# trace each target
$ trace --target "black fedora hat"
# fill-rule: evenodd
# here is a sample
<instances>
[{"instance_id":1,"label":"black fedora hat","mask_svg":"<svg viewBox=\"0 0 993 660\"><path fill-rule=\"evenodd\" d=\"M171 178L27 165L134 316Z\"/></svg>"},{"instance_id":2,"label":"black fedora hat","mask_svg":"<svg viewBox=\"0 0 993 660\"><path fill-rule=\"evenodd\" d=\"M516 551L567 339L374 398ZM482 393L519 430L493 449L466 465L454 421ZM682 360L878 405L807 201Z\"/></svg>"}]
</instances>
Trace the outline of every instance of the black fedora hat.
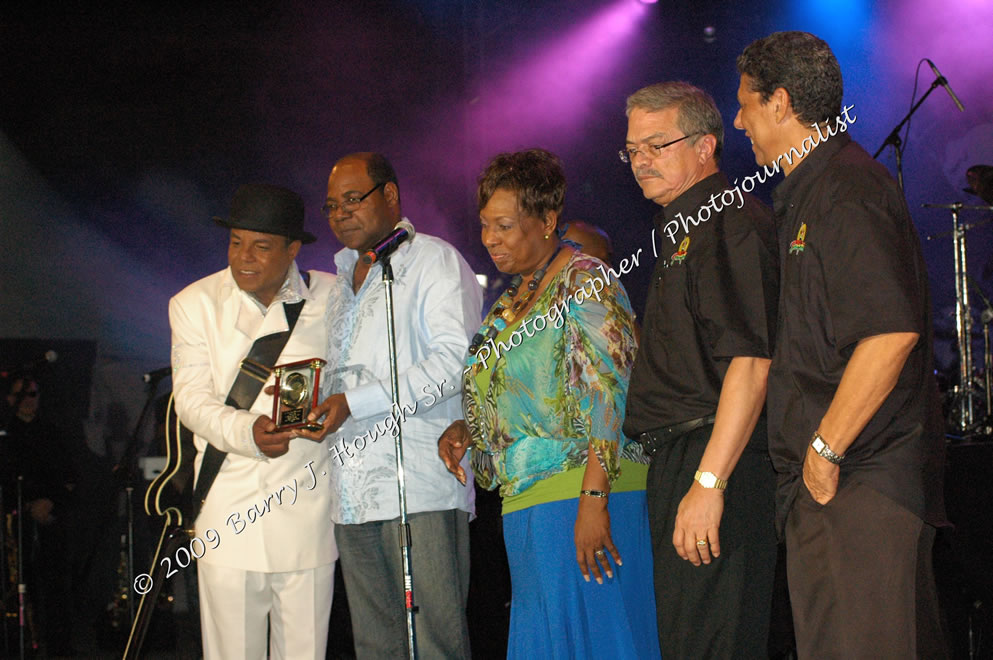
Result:
<instances>
[{"instance_id":1,"label":"black fedora hat","mask_svg":"<svg viewBox=\"0 0 993 660\"><path fill-rule=\"evenodd\" d=\"M284 236L308 244L316 240L315 236L304 230L304 205L301 197L290 189L268 184L243 184L237 189L232 199L228 218L214 217L214 221L223 227L241 229Z\"/></svg>"}]
</instances>

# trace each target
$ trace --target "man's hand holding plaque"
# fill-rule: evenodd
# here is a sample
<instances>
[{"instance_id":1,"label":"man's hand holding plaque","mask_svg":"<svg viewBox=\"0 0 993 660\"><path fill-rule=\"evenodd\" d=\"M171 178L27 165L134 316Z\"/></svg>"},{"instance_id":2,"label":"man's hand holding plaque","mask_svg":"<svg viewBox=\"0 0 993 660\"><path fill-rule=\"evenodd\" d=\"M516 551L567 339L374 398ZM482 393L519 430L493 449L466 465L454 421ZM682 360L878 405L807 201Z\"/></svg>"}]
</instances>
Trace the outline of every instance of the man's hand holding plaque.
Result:
<instances>
[{"instance_id":1,"label":"man's hand holding plaque","mask_svg":"<svg viewBox=\"0 0 993 660\"><path fill-rule=\"evenodd\" d=\"M311 423L318 425L318 430L306 433L301 433L302 436L319 442L326 434L335 432L351 414L347 399L344 393L335 393L330 396L312 410L309 416ZM324 417L323 421L317 421Z\"/></svg>"}]
</instances>

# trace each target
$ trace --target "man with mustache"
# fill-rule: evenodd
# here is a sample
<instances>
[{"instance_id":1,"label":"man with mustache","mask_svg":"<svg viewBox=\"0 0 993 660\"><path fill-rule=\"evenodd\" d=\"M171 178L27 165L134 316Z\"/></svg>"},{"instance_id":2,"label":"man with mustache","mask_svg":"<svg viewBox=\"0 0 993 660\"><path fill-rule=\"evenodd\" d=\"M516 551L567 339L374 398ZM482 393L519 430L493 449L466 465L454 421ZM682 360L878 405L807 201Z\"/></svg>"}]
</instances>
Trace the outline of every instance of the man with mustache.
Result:
<instances>
[{"instance_id":1,"label":"man with mustache","mask_svg":"<svg viewBox=\"0 0 993 660\"><path fill-rule=\"evenodd\" d=\"M767 453L763 408L773 340L778 285L774 230L770 211L754 198L735 190L718 168L723 141L722 119L710 95L686 83L668 81L641 89L627 99L628 130L626 147L622 152L645 196L663 208L655 219L659 252L643 320L642 340L630 380L624 433L639 440L651 458L647 486L660 643L666 655L679 658L766 657L776 546L773 513L775 478Z\"/></svg>"}]
</instances>

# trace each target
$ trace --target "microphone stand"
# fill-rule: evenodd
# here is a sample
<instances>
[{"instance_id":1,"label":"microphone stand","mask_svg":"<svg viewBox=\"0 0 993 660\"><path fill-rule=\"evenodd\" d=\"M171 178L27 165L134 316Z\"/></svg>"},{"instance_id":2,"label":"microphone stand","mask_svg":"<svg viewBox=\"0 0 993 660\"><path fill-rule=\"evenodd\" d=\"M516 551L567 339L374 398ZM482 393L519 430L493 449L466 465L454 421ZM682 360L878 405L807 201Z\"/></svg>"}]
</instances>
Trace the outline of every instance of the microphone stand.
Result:
<instances>
[{"instance_id":1,"label":"microphone stand","mask_svg":"<svg viewBox=\"0 0 993 660\"><path fill-rule=\"evenodd\" d=\"M16 530L11 530L16 536L15 544L16 564L13 568L16 572L18 636L18 658L26 658L26 647L28 640L29 615L28 584L25 578L24 547L24 475L18 474L16 479L15 512ZM2 592L5 606L7 595L7 582L10 576L6 569L11 569L7 553L6 518L0 524L0 556L2 556L4 570L0 571L3 583ZM0 632L4 638L4 651L5 657L9 652L9 642L6 629L6 612L4 612L3 628ZM0 427L0 437L6 437L10 418L4 418ZM24 395L23 391L18 397L10 414L12 419ZM0 512L5 518L6 512L3 503L3 489L0 485ZM32 643L36 648L36 640L32 634Z\"/></svg>"},{"instance_id":2,"label":"microphone stand","mask_svg":"<svg viewBox=\"0 0 993 660\"><path fill-rule=\"evenodd\" d=\"M0 609L3 619L2 626L0 630L3 640L3 653L5 658L10 652L10 641L7 634L7 624L8 584L14 577L10 572L6 532L7 524L7 512L4 503L4 496L3 481L0 481L0 601L1 605ZM0 407L0 444L7 435L6 430L9 420L4 409Z\"/></svg>"},{"instance_id":3,"label":"microphone stand","mask_svg":"<svg viewBox=\"0 0 993 660\"><path fill-rule=\"evenodd\" d=\"M3 617L3 627L0 631L0 635L2 635L4 647L3 652L4 656L9 655L9 641L7 633L7 613L6 608L8 601L7 587L8 581L12 576L8 572L8 555L6 533L6 510L4 506L4 493L2 483L0 481L0 515L3 519L0 522L0 602L2 606L0 613ZM1 438L6 433L0 433Z\"/></svg>"},{"instance_id":4,"label":"microphone stand","mask_svg":"<svg viewBox=\"0 0 993 660\"><path fill-rule=\"evenodd\" d=\"M991 354L990 333L990 327L993 322L993 303L988 299L979 285L971 276L967 276L973 287L982 300L985 307L981 313L981 322L983 326L984 361L984 382L986 413L986 435L990 434L989 428L993 423L993 384L993 354Z\"/></svg>"},{"instance_id":5,"label":"microphone stand","mask_svg":"<svg viewBox=\"0 0 993 660\"><path fill-rule=\"evenodd\" d=\"M873 155L873 159L877 158L887 145L893 145L896 157L897 175L898 184L902 193L904 189L902 163L902 141L899 135L899 131L919 107L932 92L946 81L943 77L938 77L931 85L927 91L900 122L891 132Z\"/></svg>"},{"instance_id":6,"label":"microphone stand","mask_svg":"<svg viewBox=\"0 0 993 660\"><path fill-rule=\"evenodd\" d=\"M17 480L16 500L17 504L17 568L18 582L17 586L18 598L19 659L26 658L27 600L27 586L24 573L23 515L24 511L23 492L24 476L18 475Z\"/></svg>"},{"instance_id":7,"label":"microphone stand","mask_svg":"<svg viewBox=\"0 0 993 660\"><path fill-rule=\"evenodd\" d=\"M401 420L397 419L397 432L394 440L397 471L397 481L400 515L400 520L398 528L399 534L404 586L404 601L407 637L408 656L410 660L416 660L414 614L417 610L414 604L414 596L412 584L411 539L407 515L405 476L403 464L402 429ZM382 278L385 288L385 295L391 382L392 405L399 410L399 396L397 354L395 334L394 308L392 286L394 278L389 255L380 259L382 267Z\"/></svg>"},{"instance_id":8,"label":"microphone stand","mask_svg":"<svg viewBox=\"0 0 993 660\"><path fill-rule=\"evenodd\" d=\"M973 379L972 329L973 323L969 298L969 277L967 267L967 251L966 234L971 229L985 224L991 220L970 224L962 224L959 219L960 212L965 209L989 210L993 207L969 206L958 202L949 204L940 204L926 203L921 206L925 208L936 208L950 210L952 217L952 229L944 233L928 236L929 240L951 235L953 251L953 272L956 299L955 320L959 361L959 382L955 388L956 396L954 410L956 430L967 435L972 429L975 421L975 407L973 402L976 395Z\"/></svg>"}]
</instances>

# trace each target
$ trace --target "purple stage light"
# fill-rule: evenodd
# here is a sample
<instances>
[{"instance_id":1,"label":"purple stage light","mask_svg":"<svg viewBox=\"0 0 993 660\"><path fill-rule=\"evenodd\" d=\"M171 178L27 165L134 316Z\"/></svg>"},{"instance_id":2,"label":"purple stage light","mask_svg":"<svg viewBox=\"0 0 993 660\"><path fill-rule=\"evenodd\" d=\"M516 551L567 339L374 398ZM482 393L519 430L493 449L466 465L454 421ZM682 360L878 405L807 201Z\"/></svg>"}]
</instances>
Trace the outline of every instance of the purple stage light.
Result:
<instances>
[{"instance_id":1,"label":"purple stage light","mask_svg":"<svg viewBox=\"0 0 993 660\"><path fill-rule=\"evenodd\" d=\"M911 0L891 10L885 48L881 52L889 55L889 65L907 77L912 77L914 64L923 56L933 60L953 85L988 87L993 64L989 56L990 36L993 32L993 12L988 1L977 0L953 2L941 0Z\"/></svg>"},{"instance_id":2,"label":"purple stage light","mask_svg":"<svg viewBox=\"0 0 993 660\"><path fill-rule=\"evenodd\" d=\"M920 58L929 58L935 63L963 103L966 112L959 113L950 97L942 90L937 90L915 117L917 136L927 134L925 144L932 145L928 158L931 165L930 176L934 176L939 167L951 191L964 187L964 171L973 164L989 162L993 147L993 127L987 111L993 104L993 89L989 82L993 77L993 60L989 56L989 43L993 28L993 11L988 2L972 1L946 2L939 0L912 0L890 10L879 48L880 67L892 72L891 87L904 93L903 107L890 113L894 118L904 111ZM935 78L926 63L920 67L918 99Z\"/></svg>"},{"instance_id":3,"label":"purple stage light","mask_svg":"<svg viewBox=\"0 0 993 660\"><path fill-rule=\"evenodd\" d=\"M630 45L638 22L647 10L643 4L629 0L621 0L612 4L571 30L543 42L550 44L535 52L528 53L509 63L494 83L485 85L470 107L468 123L471 135L479 136L479 148L486 153L546 143L552 138L557 144L568 140L575 131L581 129L591 115L592 105L605 95L618 66L637 51Z\"/></svg>"}]
</instances>

